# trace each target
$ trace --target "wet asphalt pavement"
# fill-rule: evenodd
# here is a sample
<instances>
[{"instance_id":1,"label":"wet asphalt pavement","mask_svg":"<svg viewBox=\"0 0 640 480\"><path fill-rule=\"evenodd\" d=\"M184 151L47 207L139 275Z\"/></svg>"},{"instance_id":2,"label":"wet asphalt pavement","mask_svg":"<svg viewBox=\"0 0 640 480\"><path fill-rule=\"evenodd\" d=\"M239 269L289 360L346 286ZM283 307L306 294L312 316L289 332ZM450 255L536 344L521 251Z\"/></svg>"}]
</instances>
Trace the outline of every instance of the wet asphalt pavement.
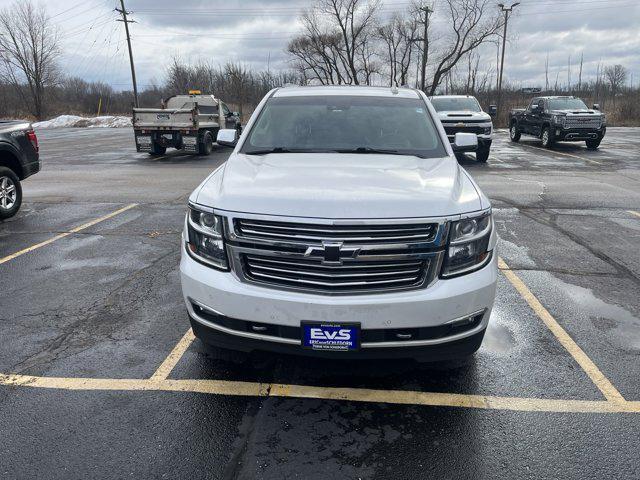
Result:
<instances>
[{"instance_id":1,"label":"wet asphalt pavement","mask_svg":"<svg viewBox=\"0 0 640 480\"><path fill-rule=\"evenodd\" d=\"M209 158L173 153L157 159L135 152L131 129L68 129L38 131L44 170L24 182L25 203L17 216L0 224L0 259L134 203L133 208L0 265L0 374L14 374L25 380L18 386L0 382L0 478L95 478L348 479L569 478L573 479L640 478L640 133L640 129L611 128L598 151L589 151L581 144L561 144L553 151L543 150L533 138L510 144L504 132L499 133L487 165L475 164L472 154L460 161L492 200L500 237L499 255L603 375L636 410L627 412L574 411L580 400L603 404L604 394L504 273L500 275L496 303L483 346L472 360L446 363L306 361L256 353L243 365L213 358L197 341L190 344L169 374L168 385L174 380L223 380L184 388L146 388L142 380L151 378L189 328L178 277L179 241L188 194L228 156L229 150L217 147ZM414 392L453 393L457 407L410 401ZM377 401L354 401L353 392L338 400L328 398L336 388L375 390ZM512 399L552 400L553 408L529 409L510 404ZM317 387L312 394L276 394L276 385ZM487 408L465 407L464 398L501 398ZM90 379L110 379L97 389ZM248 385L259 385L260 391L242 390Z\"/></svg>"}]
</instances>

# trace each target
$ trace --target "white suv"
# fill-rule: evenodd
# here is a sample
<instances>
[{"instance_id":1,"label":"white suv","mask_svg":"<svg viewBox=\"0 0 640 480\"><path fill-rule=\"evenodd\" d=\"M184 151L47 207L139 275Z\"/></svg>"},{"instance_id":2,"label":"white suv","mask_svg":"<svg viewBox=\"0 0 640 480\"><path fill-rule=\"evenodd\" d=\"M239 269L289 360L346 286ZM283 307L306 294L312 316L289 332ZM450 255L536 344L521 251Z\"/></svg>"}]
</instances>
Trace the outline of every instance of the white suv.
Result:
<instances>
[{"instance_id":1,"label":"white suv","mask_svg":"<svg viewBox=\"0 0 640 480\"><path fill-rule=\"evenodd\" d=\"M412 357L423 361L468 356L480 348L495 296L497 274L496 237L489 201L455 158L454 151L470 151L478 147L475 134L458 133L452 146L426 95L410 88L341 87L289 87L272 90L260 103L236 144L236 130L220 130L217 143L236 146L228 161L210 175L190 196L182 244L181 278L184 297L195 335L206 343L236 351L264 350L339 358Z\"/></svg>"}]
</instances>

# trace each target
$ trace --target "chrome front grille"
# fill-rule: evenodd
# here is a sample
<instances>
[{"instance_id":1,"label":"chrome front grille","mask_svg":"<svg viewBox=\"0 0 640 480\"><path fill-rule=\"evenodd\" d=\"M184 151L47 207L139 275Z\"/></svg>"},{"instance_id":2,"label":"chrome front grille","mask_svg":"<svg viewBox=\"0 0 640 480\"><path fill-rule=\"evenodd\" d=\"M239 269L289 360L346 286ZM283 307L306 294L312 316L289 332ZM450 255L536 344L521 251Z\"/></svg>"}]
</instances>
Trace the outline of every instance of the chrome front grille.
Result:
<instances>
[{"instance_id":1,"label":"chrome front grille","mask_svg":"<svg viewBox=\"0 0 640 480\"><path fill-rule=\"evenodd\" d=\"M306 260L284 257L271 257L252 255L243 255L244 270L247 277L252 280L276 286L311 289L331 293L383 290L416 286L421 285L424 281L428 260L386 260L363 261L353 260L345 261L340 265L324 265L321 260Z\"/></svg>"},{"instance_id":2,"label":"chrome front grille","mask_svg":"<svg viewBox=\"0 0 640 480\"><path fill-rule=\"evenodd\" d=\"M347 225L329 225L302 223L281 222L245 219L235 219L235 229L238 235L247 238L256 238L277 241L277 240L303 242L309 243L325 241L338 241L351 244L355 243L363 245L381 243L421 242L433 240L437 229L437 224L397 224L359 225L355 224Z\"/></svg>"},{"instance_id":3,"label":"chrome front grille","mask_svg":"<svg viewBox=\"0 0 640 480\"><path fill-rule=\"evenodd\" d=\"M567 116L565 119L565 128L571 129L574 128L578 128L599 129L601 126L601 116Z\"/></svg>"},{"instance_id":4,"label":"chrome front grille","mask_svg":"<svg viewBox=\"0 0 640 480\"><path fill-rule=\"evenodd\" d=\"M243 215L243 217L227 216L227 245L234 273L242 281L276 289L299 291L327 295L362 294L369 292L386 292L426 287L435 279L443 258L449 223L447 219L373 220L369 221L316 219L300 221L294 218L279 218Z\"/></svg>"}]
</instances>

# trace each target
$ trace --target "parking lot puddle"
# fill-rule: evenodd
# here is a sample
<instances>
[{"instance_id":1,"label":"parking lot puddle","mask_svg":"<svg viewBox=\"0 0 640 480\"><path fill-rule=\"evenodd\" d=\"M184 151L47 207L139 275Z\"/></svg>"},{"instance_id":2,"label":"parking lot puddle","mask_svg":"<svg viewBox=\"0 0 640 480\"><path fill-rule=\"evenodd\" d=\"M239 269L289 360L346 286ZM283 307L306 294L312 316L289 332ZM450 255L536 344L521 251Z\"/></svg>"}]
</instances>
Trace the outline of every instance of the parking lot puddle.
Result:
<instances>
[{"instance_id":1,"label":"parking lot puddle","mask_svg":"<svg viewBox=\"0 0 640 480\"><path fill-rule=\"evenodd\" d=\"M571 303L572 307L583 312L593 318L592 322L598 330L605 332L610 338L615 340L619 346L627 350L640 351L640 319L621 306L605 302L594 295L593 291L587 288L566 282L548 274L547 282L551 283L557 290L563 292L563 296Z\"/></svg>"}]
</instances>

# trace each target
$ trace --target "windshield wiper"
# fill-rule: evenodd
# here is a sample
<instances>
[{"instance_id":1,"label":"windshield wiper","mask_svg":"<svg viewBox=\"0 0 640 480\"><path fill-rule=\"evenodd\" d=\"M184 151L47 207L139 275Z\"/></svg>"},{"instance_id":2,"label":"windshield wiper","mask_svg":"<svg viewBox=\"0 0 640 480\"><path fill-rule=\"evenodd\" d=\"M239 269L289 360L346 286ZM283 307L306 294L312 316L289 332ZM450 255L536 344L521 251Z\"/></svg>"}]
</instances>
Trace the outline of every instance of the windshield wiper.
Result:
<instances>
[{"instance_id":1,"label":"windshield wiper","mask_svg":"<svg viewBox=\"0 0 640 480\"><path fill-rule=\"evenodd\" d=\"M273 148L254 150L253 150L242 152L249 155L262 155L274 153L291 153L291 150L288 149L283 147L273 147Z\"/></svg>"},{"instance_id":2,"label":"windshield wiper","mask_svg":"<svg viewBox=\"0 0 640 480\"><path fill-rule=\"evenodd\" d=\"M413 156L417 156L421 158L419 154L403 152L397 150L391 149L380 149L368 147L359 147L352 149L339 149L334 151L338 153L344 153L367 154L387 154L396 155Z\"/></svg>"}]
</instances>

